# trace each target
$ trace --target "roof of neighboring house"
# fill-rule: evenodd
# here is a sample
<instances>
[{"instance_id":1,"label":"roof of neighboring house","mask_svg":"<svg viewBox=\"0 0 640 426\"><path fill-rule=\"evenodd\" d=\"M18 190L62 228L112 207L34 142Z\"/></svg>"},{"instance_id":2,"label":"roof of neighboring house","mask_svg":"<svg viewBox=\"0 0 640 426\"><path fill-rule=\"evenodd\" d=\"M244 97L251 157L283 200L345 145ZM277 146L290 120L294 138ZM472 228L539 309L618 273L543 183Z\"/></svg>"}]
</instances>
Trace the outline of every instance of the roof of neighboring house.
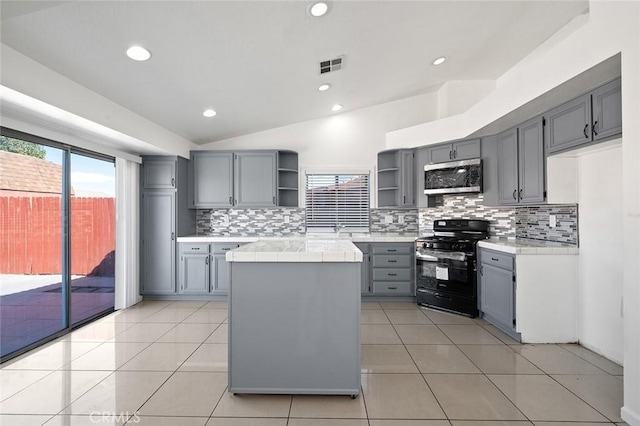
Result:
<instances>
[{"instance_id":1,"label":"roof of neighboring house","mask_svg":"<svg viewBox=\"0 0 640 426\"><path fill-rule=\"evenodd\" d=\"M5 151L0 151L0 190L29 192L61 194L62 186L62 166L51 162L34 157Z\"/></svg>"}]
</instances>

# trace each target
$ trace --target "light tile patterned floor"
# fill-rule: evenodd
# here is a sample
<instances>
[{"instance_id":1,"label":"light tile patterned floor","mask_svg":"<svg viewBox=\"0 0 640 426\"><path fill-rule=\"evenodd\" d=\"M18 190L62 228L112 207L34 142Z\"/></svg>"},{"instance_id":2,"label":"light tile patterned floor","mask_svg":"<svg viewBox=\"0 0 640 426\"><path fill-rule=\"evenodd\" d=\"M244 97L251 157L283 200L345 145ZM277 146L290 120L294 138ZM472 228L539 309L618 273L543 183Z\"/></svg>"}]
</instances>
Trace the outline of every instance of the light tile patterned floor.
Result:
<instances>
[{"instance_id":1,"label":"light tile patterned floor","mask_svg":"<svg viewBox=\"0 0 640 426\"><path fill-rule=\"evenodd\" d=\"M622 367L576 345L521 345L481 319L471 319L426 309L407 303L362 303L362 393L355 401L346 396L264 395L233 396L227 392L227 305L223 302L149 302L115 313L45 346L2 365L0 372L0 425L95 425L106 424L202 426L463 426L560 425L565 426L623 424L619 416L622 403Z\"/></svg>"}]
</instances>

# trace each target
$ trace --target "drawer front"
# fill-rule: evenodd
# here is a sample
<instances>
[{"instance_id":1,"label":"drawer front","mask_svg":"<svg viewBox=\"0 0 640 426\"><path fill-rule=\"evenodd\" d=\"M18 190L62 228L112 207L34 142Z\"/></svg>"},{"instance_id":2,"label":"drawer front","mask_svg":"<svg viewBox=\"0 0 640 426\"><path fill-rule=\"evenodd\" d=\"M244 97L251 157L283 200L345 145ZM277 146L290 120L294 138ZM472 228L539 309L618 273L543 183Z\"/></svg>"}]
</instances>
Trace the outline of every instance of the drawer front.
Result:
<instances>
[{"instance_id":1,"label":"drawer front","mask_svg":"<svg viewBox=\"0 0 640 426\"><path fill-rule=\"evenodd\" d=\"M411 274L412 270L409 268L373 268L373 281L411 281Z\"/></svg>"},{"instance_id":2,"label":"drawer front","mask_svg":"<svg viewBox=\"0 0 640 426\"><path fill-rule=\"evenodd\" d=\"M180 243L180 247L179 249L181 253L197 253L208 254L209 252L209 244L195 243Z\"/></svg>"},{"instance_id":3,"label":"drawer front","mask_svg":"<svg viewBox=\"0 0 640 426\"><path fill-rule=\"evenodd\" d=\"M412 266L411 256L407 255L373 255L373 267L379 267L402 268L407 268Z\"/></svg>"},{"instance_id":4,"label":"drawer front","mask_svg":"<svg viewBox=\"0 0 640 426\"><path fill-rule=\"evenodd\" d=\"M389 255L398 254L411 254L415 248L413 244L401 245L382 245L372 244L372 250L373 254L391 254Z\"/></svg>"},{"instance_id":5,"label":"drawer front","mask_svg":"<svg viewBox=\"0 0 640 426\"><path fill-rule=\"evenodd\" d=\"M216 254L222 254L234 249L240 247L240 244L236 243L226 243L222 244L214 244L213 247L213 253Z\"/></svg>"},{"instance_id":6,"label":"drawer front","mask_svg":"<svg viewBox=\"0 0 640 426\"><path fill-rule=\"evenodd\" d=\"M483 249L481 252L481 262L484 264L488 264L508 270L513 270L514 266L514 257L511 255L489 250Z\"/></svg>"},{"instance_id":7,"label":"drawer front","mask_svg":"<svg viewBox=\"0 0 640 426\"><path fill-rule=\"evenodd\" d=\"M398 282L378 281L374 281L373 286L373 294L398 295L413 295L412 286L411 282Z\"/></svg>"}]
</instances>

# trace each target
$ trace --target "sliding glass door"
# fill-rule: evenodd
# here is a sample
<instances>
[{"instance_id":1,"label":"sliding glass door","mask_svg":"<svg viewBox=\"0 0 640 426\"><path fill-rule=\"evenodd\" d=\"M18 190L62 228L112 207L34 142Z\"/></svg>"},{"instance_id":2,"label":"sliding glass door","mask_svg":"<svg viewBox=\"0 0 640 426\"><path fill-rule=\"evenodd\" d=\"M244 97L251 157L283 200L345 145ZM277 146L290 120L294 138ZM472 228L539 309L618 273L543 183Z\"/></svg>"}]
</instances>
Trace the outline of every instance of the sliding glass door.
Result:
<instances>
[{"instance_id":1,"label":"sliding glass door","mask_svg":"<svg viewBox=\"0 0 640 426\"><path fill-rule=\"evenodd\" d=\"M114 307L115 259L115 162L71 152L70 160L71 193L70 202L70 256L71 282L70 303L71 325L77 324Z\"/></svg>"},{"instance_id":2,"label":"sliding glass door","mask_svg":"<svg viewBox=\"0 0 640 426\"><path fill-rule=\"evenodd\" d=\"M102 313L113 310L114 302L115 196L115 172L113 160L90 156L67 146L3 128L0 143L0 357L4 360L66 331L73 326Z\"/></svg>"}]
</instances>

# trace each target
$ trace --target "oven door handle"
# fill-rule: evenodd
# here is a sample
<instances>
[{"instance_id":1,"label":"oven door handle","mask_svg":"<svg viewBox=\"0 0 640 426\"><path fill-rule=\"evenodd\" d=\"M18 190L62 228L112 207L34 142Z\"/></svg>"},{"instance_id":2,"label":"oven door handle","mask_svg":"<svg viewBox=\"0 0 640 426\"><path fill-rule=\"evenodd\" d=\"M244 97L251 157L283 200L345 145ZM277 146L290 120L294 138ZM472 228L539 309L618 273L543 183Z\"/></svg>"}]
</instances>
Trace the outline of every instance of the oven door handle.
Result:
<instances>
[{"instance_id":1,"label":"oven door handle","mask_svg":"<svg viewBox=\"0 0 640 426\"><path fill-rule=\"evenodd\" d=\"M427 261L432 262L438 262L439 260L440 259L436 256L431 255L423 254L416 253L416 259L419 260Z\"/></svg>"}]
</instances>

